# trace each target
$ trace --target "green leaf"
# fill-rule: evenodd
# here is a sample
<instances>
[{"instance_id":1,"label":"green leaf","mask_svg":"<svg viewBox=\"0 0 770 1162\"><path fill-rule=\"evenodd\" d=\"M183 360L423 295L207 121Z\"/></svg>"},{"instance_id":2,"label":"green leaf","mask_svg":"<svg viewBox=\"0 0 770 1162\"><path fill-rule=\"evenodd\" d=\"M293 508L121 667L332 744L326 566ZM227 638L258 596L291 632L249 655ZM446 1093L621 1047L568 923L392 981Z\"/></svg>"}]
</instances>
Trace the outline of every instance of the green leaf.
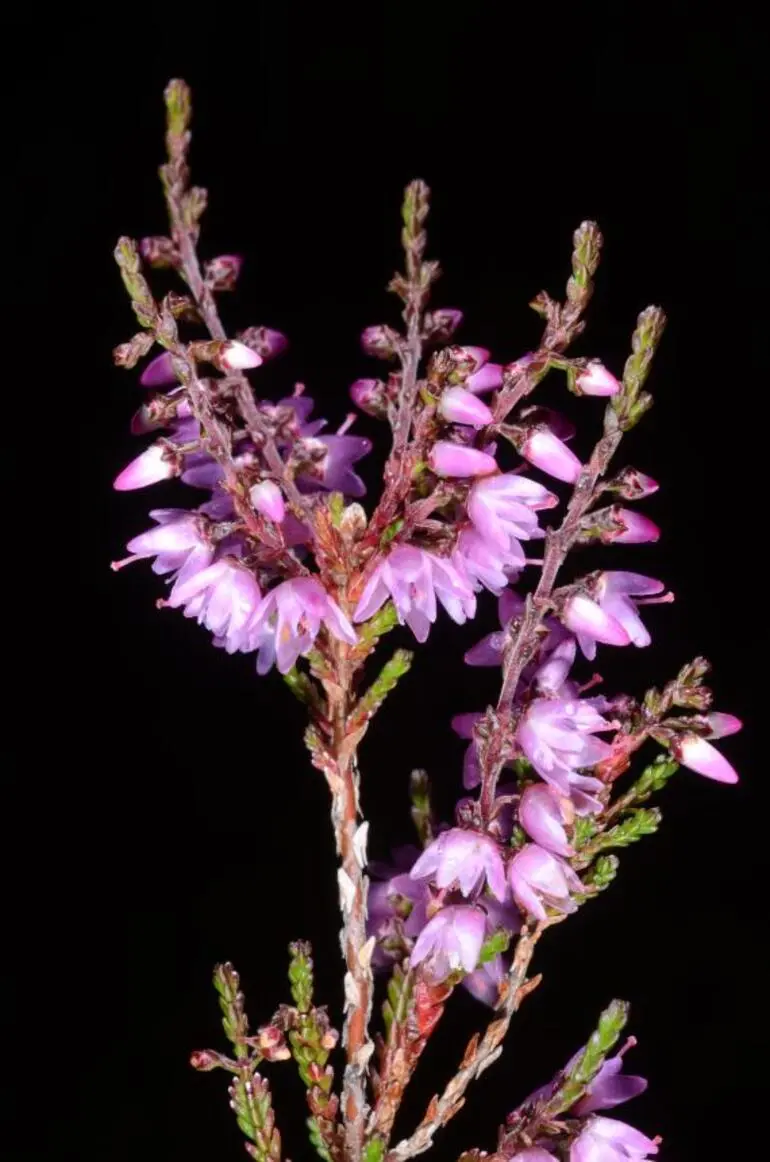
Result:
<instances>
[{"instance_id":1,"label":"green leaf","mask_svg":"<svg viewBox=\"0 0 770 1162\"><path fill-rule=\"evenodd\" d=\"M554 1118L567 1111L583 1096L591 1082L597 1075L605 1059L617 1042L628 1020L629 1004L620 1000L613 1000L600 1017L596 1028L574 1065L564 1076L555 1094L548 1100L544 1113L545 1118Z\"/></svg>"},{"instance_id":2,"label":"green leaf","mask_svg":"<svg viewBox=\"0 0 770 1162\"><path fill-rule=\"evenodd\" d=\"M312 1006L313 982L313 965L310 943L303 941L297 941L290 944L289 949L291 958L289 968L289 978L293 1000L300 1013L308 1013Z\"/></svg>"},{"instance_id":3,"label":"green leaf","mask_svg":"<svg viewBox=\"0 0 770 1162\"><path fill-rule=\"evenodd\" d=\"M383 667L379 675L359 701L354 712L355 717L366 721L374 715L390 692L394 689L399 680L408 672L412 662L413 654L409 651L402 649L397 649L390 660Z\"/></svg>"},{"instance_id":4,"label":"green leaf","mask_svg":"<svg viewBox=\"0 0 770 1162\"><path fill-rule=\"evenodd\" d=\"M509 932L501 929L497 931L484 942L479 957L479 964L485 964L491 961L498 955L506 951L510 945L511 935Z\"/></svg>"}]
</instances>

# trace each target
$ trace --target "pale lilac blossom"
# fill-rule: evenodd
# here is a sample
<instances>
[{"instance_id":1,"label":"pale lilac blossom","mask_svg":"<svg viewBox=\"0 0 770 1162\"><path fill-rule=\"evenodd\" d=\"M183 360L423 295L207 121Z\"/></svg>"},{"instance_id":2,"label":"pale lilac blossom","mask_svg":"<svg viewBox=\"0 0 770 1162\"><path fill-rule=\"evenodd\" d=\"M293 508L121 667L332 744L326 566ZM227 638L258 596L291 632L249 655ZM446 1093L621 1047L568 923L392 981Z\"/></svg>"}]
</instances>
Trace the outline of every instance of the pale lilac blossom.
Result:
<instances>
[{"instance_id":1,"label":"pale lilac blossom","mask_svg":"<svg viewBox=\"0 0 770 1162\"><path fill-rule=\"evenodd\" d=\"M464 478L487 475L499 471L495 458L487 452L466 445L443 441L437 441L428 453L428 465L435 474L442 477Z\"/></svg>"},{"instance_id":2,"label":"pale lilac blossom","mask_svg":"<svg viewBox=\"0 0 770 1162\"><path fill-rule=\"evenodd\" d=\"M522 751L539 775L564 797L572 797L579 814L589 806L580 795L574 800L574 792L587 792L599 790L602 785L598 780L577 774L581 769L593 767L610 756L613 750L609 744L595 737L596 733L612 729L614 725L603 717L589 699L537 698L530 703L521 719L516 732L516 739Z\"/></svg>"},{"instance_id":3,"label":"pale lilac blossom","mask_svg":"<svg viewBox=\"0 0 770 1162\"><path fill-rule=\"evenodd\" d=\"M536 427L526 436L520 448L521 454L529 463L562 482L575 483L582 470L582 463L566 444L550 429L543 427Z\"/></svg>"},{"instance_id":4,"label":"pale lilac blossom","mask_svg":"<svg viewBox=\"0 0 770 1162\"><path fill-rule=\"evenodd\" d=\"M153 557L152 571L160 575L172 573L179 582L206 568L212 563L215 551L207 534L207 521L201 515L181 509L157 509L150 512L150 517L157 522L155 527L131 539L126 546L131 556L113 564L113 569L118 569L132 562Z\"/></svg>"},{"instance_id":5,"label":"pale lilac blossom","mask_svg":"<svg viewBox=\"0 0 770 1162\"><path fill-rule=\"evenodd\" d=\"M493 415L489 407L472 392L460 386L454 386L447 389L442 393L437 409L442 418L450 422L469 426L475 428L481 428L492 422Z\"/></svg>"},{"instance_id":6,"label":"pale lilac blossom","mask_svg":"<svg viewBox=\"0 0 770 1162\"><path fill-rule=\"evenodd\" d=\"M441 833L425 850L412 868L410 874L415 879L432 879L439 888L449 888L456 880L462 893L466 898L479 891L486 880L492 894L502 901L506 892L505 870L497 843L490 837L474 831L457 828L452 828Z\"/></svg>"},{"instance_id":7,"label":"pale lilac blossom","mask_svg":"<svg viewBox=\"0 0 770 1162\"><path fill-rule=\"evenodd\" d=\"M257 608L249 627L251 648L258 648L257 671L261 674L266 673L275 662L280 673L287 673L312 646L322 625L336 638L351 645L356 643L357 636L349 620L315 577L298 577L278 584L267 593Z\"/></svg>"},{"instance_id":8,"label":"pale lilac blossom","mask_svg":"<svg viewBox=\"0 0 770 1162\"><path fill-rule=\"evenodd\" d=\"M547 918L546 906L564 913L573 912L577 906L569 893L583 890L581 882L569 864L535 843L529 843L519 850L509 864L509 880L513 898L523 911L542 921Z\"/></svg>"},{"instance_id":9,"label":"pale lilac blossom","mask_svg":"<svg viewBox=\"0 0 770 1162\"><path fill-rule=\"evenodd\" d=\"M570 821L571 811L566 809L565 800L552 788L544 783L529 785L523 793L519 805L519 822L529 837L541 847L554 854L565 857L573 855L574 852L563 824Z\"/></svg>"},{"instance_id":10,"label":"pale lilac blossom","mask_svg":"<svg viewBox=\"0 0 770 1162\"><path fill-rule=\"evenodd\" d=\"M162 441L151 445L120 472L113 482L113 489L120 491L129 491L145 487L173 477L178 473L174 457L167 445Z\"/></svg>"},{"instance_id":11,"label":"pale lilac blossom","mask_svg":"<svg viewBox=\"0 0 770 1162\"><path fill-rule=\"evenodd\" d=\"M379 562L366 583L353 615L354 622L365 621L376 613L389 598L393 600L400 623L407 624L419 642L425 641L437 614L437 598L454 622L462 624L466 619L475 615L476 599L467 581L450 559L439 557L415 546L397 546Z\"/></svg>"},{"instance_id":12,"label":"pale lilac blossom","mask_svg":"<svg viewBox=\"0 0 770 1162\"><path fill-rule=\"evenodd\" d=\"M684 766L712 780L728 784L736 784L739 780L739 776L727 759L704 737L694 734L687 734L675 740L672 744L672 751L678 761Z\"/></svg>"},{"instance_id":13,"label":"pale lilac blossom","mask_svg":"<svg viewBox=\"0 0 770 1162\"><path fill-rule=\"evenodd\" d=\"M251 637L251 624L261 599L259 586L254 574L233 557L225 556L202 570L178 579L171 590L167 604L173 608L183 607L185 617L194 617L214 634L215 639L231 653L249 648Z\"/></svg>"},{"instance_id":14,"label":"pale lilac blossom","mask_svg":"<svg viewBox=\"0 0 770 1162\"><path fill-rule=\"evenodd\" d=\"M410 957L411 967L423 964L426 975L433 983L439 983L458 969L470 974L476 967L485 937L486 919L484 912L479 908L469 904L444 907L431 918L419 934Z\"/></svg>"},{"instance_id":15,"label":"pale lilac blossom","mask_svg":"<svg viewBox=\"0 0 770 1162\"><path fill-rule=\"evenodd\" d=\"M570 1148L569 1162L641 1162L658 1153L658 1147L656 1142L634 1128L614 1119L602 1117L594 1117L589 1120Z\"/></svg>"},{"instance_id":16,"label":"pale lilac blossom","mask_svg":"<svg viewBox=\"0 0 770 1162\"><path fill-rule=\"evenodd\" d=\"M620 626L626 639L638 647L646 647L652 640L637 611L637 604L649 603L648 599L663 593L664 584L655 578L624 571L608 571L600 574L593 588L593 600L581 595L570 598L571 608L564 611L563 620L576 635L583 654L590 660L596 656L596 642L604 641L608 644L624 644L615 627ZM674 600L671 594L656 599L665 602Z\"/></svg>"},{"instance_id":17,"label":"pale lilac blossom","mask_svg":"<svg viewBox=\"0 0 770 1162\"><path fill-rule=\"evenodd\" d=\"M275 523L279 524L284 520L286 513L286 506L281 491L274 481L265 479L253 486L249 493L252 504L257 511Z\"/></svg>"},{"instance_id":18,"label":"pale lilac blossom","mask_svg":"<svg viewBox=\"0 0 770 1162\"><path fill-rule=\"evenodd\" d=\"M468 514L480 535L491 544L504 551L509 548L511 539L526 540L544 536L538 524L537 511L554 507L558 502L558 498L538 483L516 473L504 473L476 481L470 491L467 501Z\"/></svg>"}]
</instances>

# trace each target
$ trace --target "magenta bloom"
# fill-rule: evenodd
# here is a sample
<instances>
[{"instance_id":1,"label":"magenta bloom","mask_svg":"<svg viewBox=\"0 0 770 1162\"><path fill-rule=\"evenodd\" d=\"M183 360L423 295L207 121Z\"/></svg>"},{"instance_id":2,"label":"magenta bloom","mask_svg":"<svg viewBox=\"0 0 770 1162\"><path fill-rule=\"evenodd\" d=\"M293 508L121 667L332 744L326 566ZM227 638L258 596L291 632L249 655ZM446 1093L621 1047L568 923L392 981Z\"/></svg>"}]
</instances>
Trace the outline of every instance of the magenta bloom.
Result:
<instances>
[{"instance_id":1,"label":"magenta bloom","mask_svg":"<svg viewBox=\"0 0 770 1162\"><path fill-rule=\"evenodd\" d=\"M569 813L565 810L564 801L552 788L545 784L535 784L526 788L519 803L519 822L531 839L541 847L554 854L566 857L574 854L563 824L568 821Z\"/></svg>"},{"instance_id":2,"label":"magenta bloom","mask_svg":"<svg viewBox=\"0 0 770 1162\"><path fill-rule=\"evenodd\" d=\"M645 599L662 593L665 585L659 580L635 573L620 571L601 572L595 589L593 605L598 605L601 613L610 619L611 632L615 632L612 623L621 627L628 640L638 647L645 647L650 644L651 637L640 618L637 610L638 598ZM596 641L608 641L608 632L593 610L589 610L590 616L583 619L583 629L579 627L580 617L571 624L564 615L563 621L576 633L580 647L586 658L593 659L596 655ZM574 597L567 604L573 603L572 608L574 613L576 602L581 602L584 609L586 598ZM589 623L592 616L594 620L593 628ZM661 600L672 600L668 595Z\"/></svg>"},{"instance_id":3,"label":"magenta bloom","mask_svg":"<svg viewBox=\"0 0 770 1162\"><path fill-rule=\"evenodd\" d=\"M446 420L453 423L468 425L475 428L481 428L492 422L493 416L491 410L472 392L460 386L447 388L442 394L438 406L438 413Z\"/></svg>"},{"instance_id":4,"label":"magenta bloom","mask_svg":"<svg viewBox=\"0 0 770 1162\"><path fill-rule=\"evenodd\" d=\"M715 747L703 737L693 734L688 734L676 740L672 745L672 750L677 760L684 766L710 779L729 784L736 784L739 780L739 776L733 767Z\"/></svg>"},{"instance_id":5,"label":"magenta bloom","mask_svg":"<svg viewBox=\"0 0 770 1162\"><path fill-rule=\"evenodd\" d=\"M656 542L660 536L660 528L649 518L633 510L621 508L613 513L622 523L624 527L622 531L612 536L612 541L616 544L632 544Z\"/></svg>"},{"instance_id":6,"label":"magenta bloom","mask_svg":"<svg viewBox=\"0 0 770 1162\"><path fill-rule=\"evenodd\" d=\"M377 418L385 413L385 384L380 380L373 378L359 378L350 386L349 393L352 400L363 412Z\"/></svg>"},{"instance_id":7,"label":"magenta bloom","mask_svg":"<svg viewBox=\"0 0 770 1162\"><path fill-rule=\"evenodd\" d=\"M737 717L730 714L719 712L710 712L706 716L708 722L711 729L708 737L717 739L727 737L740 731L743 725L742 721Z\"/></svg>"},{"instance_id":8,"label":"magenta bloom","mask_svg":"<svg viewBox=\"0 0 770 1162\"><path fill-rule=\"evenodd\" d=\"M425 926L418 937L410 958L411 967L424 962L426 974L433 983L438 983L460 968L467 974L476 968L485 936L486 918L482 909L468 905L443 907Z\"/></svg>"},{"instance_id":9,"label":"magenta bloom","mask_svg":"<svg viewBox=\"0 0 770 1162\"><path fill-rule=\"evenodd\" d=\"M483 451L466 445L453 443L448 441L438 441L431 449L428 455L428 463L432 471L437 475L443 477L463 478L487 475L497 472L498 467L494 457Z\"/></svg>"},{"instance_id":10,"label":"magenta bloom","mask_svg":"<svg viewBox=\"0 0 770 1162\"><path fill-rule=\"evenodd\" d=\"M257 511L275 523L282 523L286 514L286 508L281 491L273 481L266 479L253 486L249 493L252 504Z\"/></svg>"},{"instance_id":11,"label":"magenta bloom","mask_svg":"<svg viewBox=\"0 0 770 1162\"><path fill-rule=\"evenodd\" d=\"M275 662L280 673L287 673L312 646L322 625L335 637L350 644L356 644L357 636L348 619L315 577L299 577L280 583L268 592L257 607L249 627L251 648L258 648L257 671L261 674L266 673Z\"/></svg>"},{"instance_id":12,"label":"magenta bloom","mask_svg":"<svg viewBox=\"0 0 770 1162\"><path fill-rule=\"evenodd\" d=\"M484 587L497 596L505 589L512 577L517 576L526 565L523 549L517 539L512 538L505 550L501 549L487 540L474 528L465 528L460 534L453 557L458 567L468 579L468 583L477 590Z\"/></svg>"},{"instance_id":13,"label":"magenta bloom","mask_svg":"<svg viewBox=\"0 0 770 1162\"><path fill-rule=\"evenodd\" d=\"M569 447L548 428L540 427L534 429L528 434L521 447L521 455L533 465L557 479L569 483L575 483L582 470L582 464Z\"/></svg>"},{"instance_id":14,"label":"magenta bloom","mask_svg":"<svg viewBox=\"0 0 770 1162\"><path fill-rule=\"evenodd\" d=\"M151 445L120 472L113 482L113 489L120 491L128 491L144 487L174 477L177 473L177 468L166 444L158 442Z\"/></svg>"},{"instance_id":15,"label":"magenta bloom","mask_svg":"<svg viewBox=\"0 0 770 1162\"><path fill-rule=\"evenodd\" d=\"M133 538L126 546L131 556L121 561L113 563L114 570L138 560L155 557L152 567L153 572L160 575L175 573L179 582L208 567L214 559L214 549L206 535L206 520L197 514L180 509L151 510L149 516L158 523L155 527Z\"/></svg>"},{"instance_id":16,"label":"magenta bloom","mask_svg":"<svg viewBox=\"0 0 770 1162\"><path fill-rule=\"evenodd\" d=\"M583 1130L570 1146L569 1162L641 1162L658 1153L658 1146L653 1140L634 1128L614 1119L598 1117L589 1120Z\"/></svg>"},{"instance_id":17,"label":"magenta bloom","mask_svg":"<svg viewBox=\"0 0 770 1162\"><path fill-rule=\"evenodd\" d=\"M503 369L501 365L496 363L485 362L480 368L472 373L465 381L464 385L467 390L477 395L501 387L503 380Z\"/></svg>"},{"instance_id":18,"label":"magenta bloom","mask_svg":"<svg viewBox=\"0 0 770 1162\"><path fill-rule=\"evenodd\" d=\"M147 365L141 375L139 381L142 387L153 388L175 385L178 383L177 378L173 370L171 353L166 351L152 359Z\"/></svg>"},{"instance_id":19,"label":"magenta bloom","mask_svg":"<svg viewBox=\"0 0 770 1162\"><path fill-rule=\"evenodd\" d=\"M410 873L413 879L433 879L438 888L448 888L457 880L461 893L467 897L480 890L486 880L492 893L502 902L506 893L505 871L497 843L489 837L474 831L454 828L443 832L431 843L417 860Z\"/></svg>"},{"instance_id":20,"label":"magenta bloom","mask_svg":"<svg viewBox=\"0 0 770 1162\"><path fill-rule=\"evenodd\" d=\"M590 361L586 368L577 375L575 383L579 393L583 395L600 396L611 396L617 394L621 387L620 382L597 360Z\"/></svg>"},{"instance_id":21,"label":"magenta bloom","mask_svg":"<svg viewBox=\"0 0 770 1162\"><path fill-rule=\"evenodd\" d=\"M353 435L333 434L316 437L326 448L327 452L323 467L322 486L330 491L338 491L349 497L362 497L366 490L363 481L353 469L352 465L367 455L371 450L371 442L368 438Z\"/></svg>"},{"instance_id":22,"label":"magenta bloom","mask_svg":"<svg viewBox=\"0 0 770 1162\"><path fill-rule=\"evenodd\" d=\"M578 813L597 808L596 802L574 793L598 790L603 786L598 780L576 774L580 769L592 767L610 756L611 748L609 744L594 737L594 733L611 729L613 725L603 718L588 699L537 698L530 703L518 726L516 739L523 752L540 776L565 798L573 797Z\"/></svg>"},{"instance_id":23,"label":"magenta bloom","mask_svg":"<svg viewBox=\"0 0 770 1162\"><path fill-rule=\"evenodd\" d=\"M511 473L505 473L477 481L471 488L467 503L468 513L477 530L487 541L504 551L508 549L511 539L525 540L543 535L534 512L553 507L558 503L558 498L541 485L523 476Z\"/></svg>"},{"instance_id":24,"label":"magenta bloom","mask_svg":"<svg viewBox=\"0 0 770 1162\"><path fill-rule=\"evenodd\" d=\"M540 920L547 919L546 905L565 913L574 911L576 906L570 895L570 891L581 891L582 885L576 874L567 863L536 844L530 843L519 850L509 865L509 881L514 899L525 912Z\"/></svg>"},{"instance_id":25,"label":"magenta bloom","mask_svg":"<svg viewBox=\"0 0 770 1162\"><path fill-rule=\"evenodd\" d=\"M184 616L195 618L213 633L218 644L224 646L230 653L250 648L250 625L261 599L259 586L253 574L232 557L224 557L204 569L177 580L170 593L168 605L174 608L184 607Z\"/></svg>"},{"instance_id":26,"label":"magenta bloom","mask_svg":"<svg viewBox=\"0 0 770 1162\"><path fill-rule=\"evenodd\" d=\"M437 615L437 598L455 622L462 625L466 619L475 615L476 599L467 581L449 559L441 558L415 546L397 546L377 565L366 584L353 616L355 622L365 621L380 609L389 597L393 600L401 625L407 623L419 642L424 642Z\"/></svg>"}]
</instances>

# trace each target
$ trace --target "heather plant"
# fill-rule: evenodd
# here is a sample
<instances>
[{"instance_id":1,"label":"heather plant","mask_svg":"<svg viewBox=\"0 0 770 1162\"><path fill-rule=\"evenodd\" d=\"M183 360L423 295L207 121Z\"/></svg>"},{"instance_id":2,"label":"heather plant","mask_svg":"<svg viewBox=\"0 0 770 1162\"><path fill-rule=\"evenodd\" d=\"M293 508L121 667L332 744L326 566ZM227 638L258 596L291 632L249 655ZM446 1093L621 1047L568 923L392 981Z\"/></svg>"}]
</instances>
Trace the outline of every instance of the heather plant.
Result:
<instances>
[{"instance_id":1,"label":"heather plant","mask_svg":"<svg viewBox=\"0 0 770 1162\"><path fill-rule=\"evenodd\" d=\"M202 261L197 251L207 192L189 182L191 92L177 79L166 87L167 158L159 171L169 217L169 236L120 240L114 253L140 329L114 352L116 364L131 370L148 357L138 382L150 392L132 420L132 431L150 442L113 482L121 491L179 478L180 507L150 510L152 526L132 539L116 569L145 558L166 587L158 605L197 620L218 648L252 655L258 676L275 668L308 712L305 739L311 762L328 784L338 865L345 1008L336 1021L315 1001L311 948L299 940L289 950L290 997L252 1029L234 967L220 964L213 975L229 1049L193 1052L195 1069L229 1074L231 1103L251 1158L280 1162L280 1114L273 1109L269 1069L293 1061L306 1086L308 1137L324 1162L402 1162L425 1151L470 1096L473 1081L500 1056L512 1016L539 983L532 961L540 939L613 884L620 850L659 828L659 794L680 766L729 785L738 775L713 742L741 728L736 717L713 711L705 659L695 658L662 686L641 694L607 691L588 663L605 650L648 647L647 605L672 602L663 581L633 569L637 546L657 540L659 528L635 506L659 487L645 472L617 461L622 439L653 404L646 384L666 320L660 308L651 305L638 316L623 369L567 353L584 328L603 242L597 225L586 221L577 228L563 301L542 292L530 304L544 322L538 348L503 366L481 347L454 342L463 313L432 302L440 266L426 255L429 191L421 180L407 186L402 207L403 268L388 286L401 305L402 326L372 325L361 336L366 373L349 388L355 407L380 421L390 441L379 495L370 499L355 466L372 450L369 440L352 432L356 412L330 432L301 384L276 401L260 398L259 367L287 348L286 336L263 325L226 335L216 299L236 286L242 259L233 254ZM450 726L468 742L453 819L435 818L427 773L415 770L410 783L415 842L381 865L367 859L370 822L361 814L359 751L374 715L399 712L396 688L411 668L412 652L400 648L382 661L389 631L399 624L425 645L439 616L463 625L489 593L497 599L500 627L465 653L465 664L500 670L497 703L455 716ZM580 1049L498 1127L494 1162L619 1162L654 1157L661 1141L606 1113L644 1090L646 1081L625 1072L627 1003L614 999ZM408 1137L393 1142L394 1119L425 1047L457 988L466 989L488 1009L488 1019ZM550 371L562 376L599 436L585 462L569 446L575 431L567 418L530 398ZM619 567L591 570L565 582L562 566L574 554L589 563L594 545L611 546ZM178 276L180 288L157 300L144 271L162 267ZM379 1013L374 1006L376 974L386 983ZM471 1147L464 1162L489 1156Z\"/></svg>"}]
</instances>

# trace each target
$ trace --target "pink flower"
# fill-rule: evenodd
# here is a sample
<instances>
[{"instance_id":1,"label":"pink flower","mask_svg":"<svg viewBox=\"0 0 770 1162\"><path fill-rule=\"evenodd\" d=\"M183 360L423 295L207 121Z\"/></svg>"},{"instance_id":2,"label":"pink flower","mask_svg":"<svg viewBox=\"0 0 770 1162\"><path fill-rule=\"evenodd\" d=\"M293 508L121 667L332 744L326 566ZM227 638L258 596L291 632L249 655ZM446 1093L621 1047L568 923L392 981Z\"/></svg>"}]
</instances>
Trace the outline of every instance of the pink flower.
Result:
<instances>
[{"instance_id":1,"label":"pink flower","mask_svg":"<svg viewBox=\"0 0 770 1162\"><path fill-rule=\"evenodd\" d=\"M287 673L296 663L297 659L311 648L323 624L334 637L351 645L357 642L357 636L348 619L315 577L299 577L280 583L268 592L257 607L249 627L251 648L259 648L257 667L258 673L265 674L275 662L280 673Z\"/></svg>"},{"instance_id":2,"label":"pink flower","mask_svg":"<svg viewBox=\"0 0 770 1162\"><path fill-rule=\"evenodd\" d=\"M729 736L738 732L742 729L743 724L741 720L735 716L730 714L719 712L710 712L706 716L708 722L711 729L708 737L718 739Z\"/></svg>"},{"instance_id":3,"label":"pink flower","mask_svg":"<svg viewBox=\"0 0 770 1162\"><path fill-rule=\"evenodd\" d=\"M590 599L578 597L571 598L572 606L571 625L567 616L563 616L564 623L576 633L580 647L586 658L591 659L595 657L597 641L606 641L610 644L626 644L621 641L609 641L618 624L628 640L638 647L644 647L650 644L651 638L637 611L637 604L648 603L651 596L661 594L664 589L662 581L643 575L622 571L609 571L600 574L593 589L594 600L589 605L598 606L605 622L585 604ZM581 602L581 608L588 613L582 619L583 625L580 629L580 617L574 618L575 602ZM664 602L673 600L673 595L667 594L657 599Z\"/></svg>"},{"instance_id":4,"label":"pink flower","mask_svg":"<svg viewBox=\"0 0 770 1162\"><path fill-rule=\"evenodd\" d=\"M181 581L211 565L214 555L214 549L206 534L207 520L197 514L180 509L151 510L149 515L157 522L157 526L128 541L127 548L131 556L112 565L112 569L118 569L137 560L155 557L152 567L153 572L160 575L176 573L176 580Z\"/></svg>"},{"instance_id":5,"label":"pink flower","mask_svg":"<svg viewBox=\"0 0 770 1162\"><path fill-rule=\"evenodd\" d=\"M589 1120L570 1148L569 1162L641 1162L658 1153L658 1147L655 1141L630 1126L617 1120L603 1117L596 1117Z\"/></svg>"},{"instance_id":6,"label":"pink flower","mask_svg":"<svg viewBox=\"0 0 770 1162\"><path fill-rule=\"evenodd\" d=\"M512 577L516 577L526 565L524 553L518 541L512 538L504 551L488 541L475 528L465 528L460 534L453 557L459 569L467 576L469 584L477 590L484 587L494 594L499 594L505 589Z\"/></svg>"},{"instance_id":7,"label":"pink flower","mask_svg":"<svg viewBox=\"0 0 770 1162\"><path fill-rule=\"evenodd\" d=\"M565 626L576 635L582 651L587 658L594 659L596 652L596 642L620 646L629 644L630 640L629 634L620 622L595 601L580 592L569 597L562 610L562 620Z\"/></svg>"},{"instance_id":8,"label":"pink flower","mask_svg":"<svg viewBox=\"0 0 770 1162\"><path fill-rule=\"evenodd\" d=\"M255 509L272 521L279 524L283 521L286 514L286 508L281 491L273 481L265 479L253 486L249 493L251 501Z\"/></svg>"},{"instance_id":9,"label":"pink flower","mask_svg":"<svg viewBox=\"0 0 770 1162\"><path fill-rule=\"evenodd\" d=\"M509 880L514 899L524 911L539 920L545 920L547 916L544 904L564 913L575 911L576 906L570 895L570 891L579 891L583 888L580 880L568 864L536 844L529 843L519 850L509 865Z\"/></svg>"},{"instance_id":10,"label":"pink flower","mask_svg":"<svg viewBox=\"0 0 770 1162\"><path fill-rule=\"evenodd\" d=\"M141 375L139 381L142 387L153 388L176 385L178 381L173 369L171 352L166 351L150 360Z\"/></svg>"},{"instance_id":11,"label":"pink flower","mask_svg":"<svg viewBox=\"0 0 770 1162\"><path fill-rule=\"evenodd\" d=\"M424 962L426 974L433 983L439 983L452 973L461 969L468 974L476 968L485 936L486 920L484 912L477 907L465 905L444 907L429 921L418 937L410 958L410 963L412 967Z\"/></svg>"},{"instance_id":12,"label":"pink flower","mask_svg":"<svg viewBox=\"0 0 770 1162\"><path fill-rule=\"evenodd\" d=\"M736 784L740 778L732 766L711 743L701 736L693 734L689 734L677 739L672 743L672 751L677 760L684 766L710 779L727 784Z\"/></svg>"},{"instance_id":13,"label":"pink flower","mask_svg":"<svg viewBox=\"0 0 770 1162\"><path fill-rule=\"evenodd\" d=\"M468 425L475 428L481 428L492 422L493 416L490 409L470 391L460 386L447 388L442 394L438 406L438 413L446 420L453 423Z\"/></svg>"},{"instance_id":14,"label":"pink flower","mask_svg":"<svg viewBox=\"0 0 770 1162\"><path fill-rule=\"evenodd\" d=\"M611 396L617 394L621 389L621 383L597 360L590 361L586 368L577 375L575 385L580 395L603 396Z\"/></svg>"},{"instance_id":15,"label":"pink flower","mask_svg":"<svg viewBox=\"0 0 770 1162\"><path fill-rule=\"evenodd\" d=\"M579 770L592 767L607 758L612 752L609 744L594 737L594 733L612 729L612 724L602 717L588 699L535 698L530 704L521 719L516 732L516 739L524 754L541 777L565 798L574 797L575 791L582 792L599 790L602 785L598 780L577 774ZM579 813L601 805L578 795L574 806Z\"/></svg>"},{"instance_id":16,"label":"pink flower","mask_svg":"<svg viewBox=\"0 0 770 1162\"><path fill-rule=\"evenodd\" d=\"M505 473L478 480L471 488L467 502L468 513L479 533L488 541L499 549L508 550L511 539L524 540L543 535L534 512L539 510L551 508L558 504L558 498L541 485L523 476L512 473Z\"/></svg>"},{"instance_id":17,"label":"pink flower","mask_svg":"<svg viewBox=\"0 0 770 1162\"><path fill-rule=\"evenodd\" d=\"M412 879L433 879L438 888L447 888L458 880L460 892L467 897L480 890L486 880L492 893L502 902L506 893L505 871L497 843L488 836L469 830L454 828L443 832L431 843L417 860L410 873Z\"/></svg>"},{"instance_id":18,"label":"pink flower","mask_svg":"<svg viewBox=\"0 0 770 1162\"><path fill-rule=\"evenodd\" d=\"M568 820L570 814L565 808L563 799L546 784L535 784L527 787L522 796L519 805L519 822L528 835L541 847L554 854L567 857L574 853L563 825Z\"/></svg>"},{"instance_id":19,"label":"pink flower","mask_svg":"<svg viewBox=\"0 0 770 1162\"><path fill-rule=\"evenodd\" d=\"M630 1038L623 1050L611 1058L605 1059L598 1072L590 1083L584 1095L571 1109L571 1114L578 1117L583 1117L600 1109L610 1109L629 1100L645 1091L648 1083L643 1077L622 1073L624 1051L636 1043L634 1038ZM578 1055L572 1060L576 1062ZM568 1069L574 1062L570 1062Z\"/></svg>"},{"instance_id":20,"label":"pink flower","mask_svg":"<svg viewBox=\"0 0 770 1162\"><path fill-rule=\"evenodd\" d=\"M572 451L549 428L539 427L532 430L523 441L520 449L521 455L533 465L557 479L569 483L574 483L578 478L582 470L582 464Z\"/></svg>"},{"instance_id":21,"label":"pink flower","mask_svg":"<svg viewBox=\"0 0 770 1162\"><path fill-rule=\"evenodd\" d=\"M184 616L195 618L213 633L218 644L223 645L230 653L250 648L251 622L260 602L261 594L255 575L232 557L223 557L206 568L177 580L170 593L168 605L173 608L184 607Z\"/></svg>"},{"instance_id":22,"label":"pink flower","mask_svg":"<svg viewBox=\"0 0 770 1162\"><path fill-rule=\"evenodd\" d=\"M447 441L438 441L431 449L428 455L428 465L437 476L461 478L486 475L497 472L498 467L494 457L483 451L468 446Z\"/></svg>"},{"instance_id":23,"label":"pink flower","mask_svg":"<svg viewBox=\"0 0 770 1162\"><path fill-rule=\"evenodd\" d=\"M462 625L466 619L475 615L476 599L466 580L451 561L413 546L396 546L376 567L367 581L353 616L355 622L365 621L376 613L389 598L393 600L400 623L408 625L419 642L425 641L437 614L437 598L455 622Z\"/></svg>"},{"instance_id":24,"label":"pink flower","mask_svg":"<svg viewBox=\"0 0 770 1162\"><path fill-rule=\"evenodd\" d=\"M166 444L162 441L151 445L118 474L113 483L113 489L120 491L128 491L144 487L175 476L177 469L174 458Z\"/></svg>"},{"instance_id":25,"label":"pink flower","mask_svg":"<svg viewBox=\"0 0 770 1162\"><path fill-rule=\"evenodd\" d=\"M396 332L386 325L373 325L364 329L361 335L361 342L362 348L365 353L379 358L388 359L392 358L396 352L399 338Z\"/></svg>"},{"instance_id":26,"label":"pink flower","mask_svg":"<svg viewBox=\"0 0 770 1162\"><path fill-rule=\"evenodd\" d=\"M511 1156L510 1162L555 1162L556 1156L543 1148L534 1146L524 1149Z\"/></svg>"}]
</instances>

